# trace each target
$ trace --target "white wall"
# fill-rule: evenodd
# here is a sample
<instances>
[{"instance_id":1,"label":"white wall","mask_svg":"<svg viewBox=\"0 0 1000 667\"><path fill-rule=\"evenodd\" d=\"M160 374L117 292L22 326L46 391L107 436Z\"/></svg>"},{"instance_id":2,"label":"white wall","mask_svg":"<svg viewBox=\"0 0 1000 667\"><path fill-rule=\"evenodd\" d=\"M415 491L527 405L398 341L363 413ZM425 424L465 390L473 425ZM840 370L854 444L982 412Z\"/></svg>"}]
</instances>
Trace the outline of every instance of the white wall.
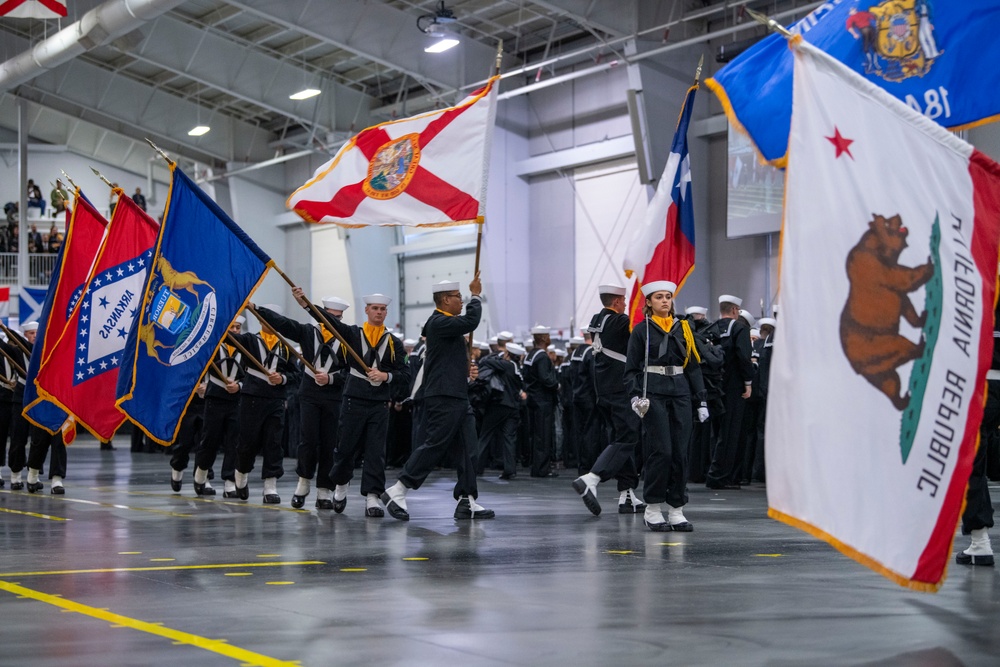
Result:
<instances>
[{"instance_id":1,"label":"white wall","mask_svg":"<svg viewBox=\"0 0 1000 667\"><path fill-rule=\"evenodd\" d=\"M280 266L287 272L294 269L296 263L285 263L285 233L277 224L279 217L285 213L284 198L270 189L261 186L244 177L237 176L228 179L233 218L248 235ZM260 304L269 303L281 305L286 313L291 314L301 309L293 302L288 285L272 270L252 298L252 302Z\"/></svg>"}]
</instances>

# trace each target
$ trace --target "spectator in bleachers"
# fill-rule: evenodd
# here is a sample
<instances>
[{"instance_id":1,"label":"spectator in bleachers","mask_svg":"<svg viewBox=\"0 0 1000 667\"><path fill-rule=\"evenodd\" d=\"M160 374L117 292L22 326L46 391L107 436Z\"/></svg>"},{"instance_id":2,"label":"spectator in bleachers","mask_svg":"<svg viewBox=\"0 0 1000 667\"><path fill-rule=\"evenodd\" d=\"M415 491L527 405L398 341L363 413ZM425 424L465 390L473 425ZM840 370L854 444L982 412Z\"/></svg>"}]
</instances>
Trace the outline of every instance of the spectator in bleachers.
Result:
<instances>
[{"instance_id":1,"label":"spectator in bleachers","mask_svg":"<svg viewBox=\"0 0 1000 667\"><path fill-rule=\"evenodd\" d=\"M135 192L132 197L133 200L139 208L143 210L144 212L147 211L147 204L145 196L141 193L141 189L138 187L136 187Z\"/></svg>"},{"instance_id":2,"label":"spectator in bleachers","mask_svg":"<svg viewBox=\"0 0 1000 667\"><path fill-rule=\"evenodd\" d=\"M32 224L28 236L28 253L45 253L45 244L42 235L37 229L37 225Z\"/></svg>"},{"instance_id":3,"label":"spectator in bleachers","mask_svg":"<svg viewBox=\"0 0 1000 667\"><path fill-rule=\"evenodd\" d=\"M27 208L35 207L40 209L41 215L44 215L45 211L45 201L42 196L42 192L32 179L29 179L27 183Z\"/></svg>"},{"instance_id":4,"label":"spectator in bleachers","mask_svg":"<svg viewBox=\"0 0 1000 667\"><path fill-rule=\"evenodd\" d=\"M59 250L63 242L63 237L55 224L53 224L47 236L47 248L49 253L58 253Z\"/></svg>"},{"instance_id":5,"label":"spectator in bleachers","mask_svg":"<svg viewBox=\"0 0 1000 667\"><path fill-rule=\"evenodd\" d=\"M50 194L50 203L54 214L63 213L66 209L70 198L68 193L61 181L57 179L54 187Z\"/></svg>"}]
</instances>

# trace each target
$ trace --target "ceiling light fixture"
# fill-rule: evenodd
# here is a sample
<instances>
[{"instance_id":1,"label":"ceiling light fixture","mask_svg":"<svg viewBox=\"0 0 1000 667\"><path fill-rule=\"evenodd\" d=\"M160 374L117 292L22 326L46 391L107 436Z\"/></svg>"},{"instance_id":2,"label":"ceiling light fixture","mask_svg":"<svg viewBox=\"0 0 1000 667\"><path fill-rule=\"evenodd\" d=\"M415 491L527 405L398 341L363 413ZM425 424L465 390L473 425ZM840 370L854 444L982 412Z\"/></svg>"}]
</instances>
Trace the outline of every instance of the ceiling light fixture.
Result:
<instances>
[{"instance_id":1,"label":"ceiling light fixture","mask_svg":"<svg viewBox=\"0 0 1000 667\"><path fill-rule=\"evenodd\" d=\"M449 50L460 43L458 39L447 37L443 37L438 41L424 49L425 52L430 53L440 53Z\"/></svg>"},{"instance_id":2,"label":"ceiling light fixture","mask_svg":"<svg viewBox=\"0 0 1000 667\"><path fill-rule=\"evenodd\" d=\"M422 32L434 38L434 42L423 50L428 53L440 53L448 50L459 44L459 40L456 35L445 31L443 27L458 22L452 10L446 7L443 0L441 0L434 13L420 16L416 22L418 29Z\"/></svg>"},{"instance_id":3,"label":"ceiling light fixture","mask_svg":"<svg viewBox=\"0 0 1000 667\"><path fill-rule=\"evenodd\" d=\"M210 127L202 125L197 125L188 132L188 136L194 136L196 137L204 135L210 131Z\"/></svg>"},{"instance_id":4,"label":"ceiling light fixture","mask_svg":"<svg viewBox=\"0 0 1000 667\"><path fill-rule=\"evenodd\" d=\"M298 101L308 99L320 95L321 91L317 89L311 88L306 88L289 96L289 99L296 100Z\"/></svg>"}]
</instances>

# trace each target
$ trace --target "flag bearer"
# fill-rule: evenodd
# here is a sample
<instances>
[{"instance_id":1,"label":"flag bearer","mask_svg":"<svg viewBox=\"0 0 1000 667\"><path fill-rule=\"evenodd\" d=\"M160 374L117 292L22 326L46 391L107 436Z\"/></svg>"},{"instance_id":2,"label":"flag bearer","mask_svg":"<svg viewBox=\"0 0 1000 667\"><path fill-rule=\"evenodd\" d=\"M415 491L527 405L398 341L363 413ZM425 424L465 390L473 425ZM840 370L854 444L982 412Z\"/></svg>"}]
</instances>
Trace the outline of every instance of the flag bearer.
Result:
<instances>
[{"instance_id":1,"label":"flag bearer","mask_svg":"<svg viewBox=\"0 0 1000 667\"><path fill-rule=\"evenodd\" d=\"M12 489L19 488L20 472L26 462L28 470L27 475L27 490L33 494L43 489L43 484L39 480L39 475L50 449L52 453L49 469L50 492L55 495L61 495L65 493L63 482L66 472L66 451L61 432L53 436L41 428L31 427L31 445L25 462L24 454L29 431L28 423L21 414L24 391L24 377L18 377L18 383L14 390L14 404L17 415L13 415L11 430L11 449ZM38 326L38 322L31 321L22 325L23 338L19 340L29 351L33 349ZM29 358L15 342L4 343L4 350L16 360L21 367L27 369ZM15 446L18 450L17 461L20 465L15 474Z\"/></svg>"},{"instance_id":2,"label":"flag bearer","mask_svg":"<svg viewBox=\"0 0 1000 667\"><path fill-rule=\"evenodd\" d=\"M625 372L625 380L634 411L641 416L645 413L645 429L644 496L647 504L644 513L644 521L649 529L656 532L676 531L689 532L694 528L681 511L687 503L687 452L692 426L692 398L698 405L697 414L700 421L709 418L698 353L692 331L686 320L674 318L673 297L677 285L668 281L654 281L642 286L645 302L646 319L633 329L629 342ZM648 411L644 410L643 397L648 401Z\"/></svg>"}]
</instances>

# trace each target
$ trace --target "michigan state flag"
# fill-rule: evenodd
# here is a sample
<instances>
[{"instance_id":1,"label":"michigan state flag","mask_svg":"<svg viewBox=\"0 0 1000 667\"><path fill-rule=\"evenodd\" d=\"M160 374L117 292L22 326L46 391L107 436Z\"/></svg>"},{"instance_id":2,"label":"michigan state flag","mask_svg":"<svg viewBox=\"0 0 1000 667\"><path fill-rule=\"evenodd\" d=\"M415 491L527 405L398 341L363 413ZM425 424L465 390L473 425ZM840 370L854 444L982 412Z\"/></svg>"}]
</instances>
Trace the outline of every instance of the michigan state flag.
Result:
<instances>
[{"instance_id":1,"label":"michigan state flag","mask_svg":"<svg viewBox=\"0 0 1000 667\"><path fill-rule=\"evenodd\" d=\"M55 268L38 317L39 326L29 365L25 389L23 415L28 421L53 435L67 422L68 413L54 403L40 398L35 383L42 361L50 355L82 293L95 258L104 238L107 222L77 188L71 217L67 225L65 240L56 258ZM31 321L24 316L22 322Z\"/></svg>"},{"instance_id":2,"label":"michigan state flag","mask_svg":"<svg viewBox=\"0 0 1000 667\"><path fill-rule=\"evenodd\" d=\"M166 445L174 441L182 418L207 368L231 323L245 306L250 295L265 275L272 261L216 203L173 164L171 188L149 275L141 292L141 313L125 347L123 368L117 387L117 406L156 442Z\"/></svg>"},{"instance_id":3,"label":"michigan state flag","mask_svg":"<svg viewBox=\"0 0 1000 667\"><path fill-rule=\"evenodd\" d=\"M922 591L935 591L944 580L977 446L986 386L994 346L993 323L1000 234L1000 165L804 41L795 50L795 81L787 173L780 279L782 337L773 357L767 407L766 457L769 515L824 539L844 553L902 585Z\"/></svg>"}]
</instances>

